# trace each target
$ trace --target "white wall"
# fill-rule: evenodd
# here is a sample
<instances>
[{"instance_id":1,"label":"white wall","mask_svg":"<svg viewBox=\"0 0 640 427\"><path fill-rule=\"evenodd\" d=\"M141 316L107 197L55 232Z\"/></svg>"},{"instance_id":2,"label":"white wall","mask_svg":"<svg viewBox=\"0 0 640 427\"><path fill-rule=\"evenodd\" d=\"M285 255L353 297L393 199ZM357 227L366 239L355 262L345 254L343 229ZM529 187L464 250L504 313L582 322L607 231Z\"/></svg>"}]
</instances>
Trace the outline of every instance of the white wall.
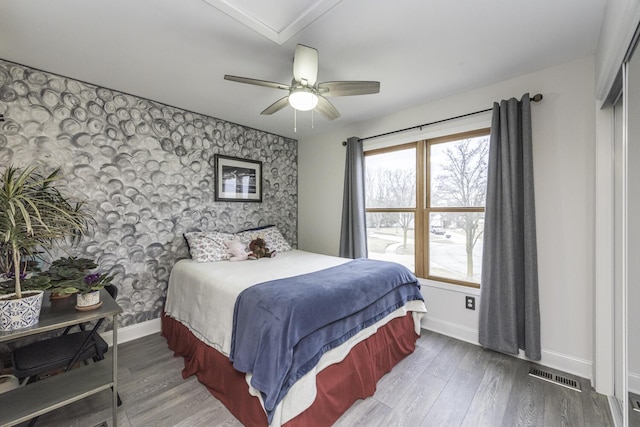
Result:
<instances>
[{"instance_id":1,"label":"white wall","mask_svg":"<svg viewBox=\"0 0 640 427\"><path fill-rule=\"evenodd\" d=\"M594 201L595 103L594 59L590 57L578 60L376 119L351 128L340 128L337 120L335 132L299 141L299 247L304 250L336 255L338 251L345 148L340 143L350 136L364 137L488 108L493 101L514 96L519 97L526 92L544 94L544 101L532 106L536 198L543 363L591 379L593 324ZM464 309L464 294L474 291L425 281L424 292L430 312L422 325L428 329L438 330L477 343L477 313ZM444 125L452 131L468 129L470 121L480 126L488 117L478 117ZM398 140L418 136L417 132L411 136L399 135ZM430 129L422 133L444 131Z\"/></svg>"}]
</instances>

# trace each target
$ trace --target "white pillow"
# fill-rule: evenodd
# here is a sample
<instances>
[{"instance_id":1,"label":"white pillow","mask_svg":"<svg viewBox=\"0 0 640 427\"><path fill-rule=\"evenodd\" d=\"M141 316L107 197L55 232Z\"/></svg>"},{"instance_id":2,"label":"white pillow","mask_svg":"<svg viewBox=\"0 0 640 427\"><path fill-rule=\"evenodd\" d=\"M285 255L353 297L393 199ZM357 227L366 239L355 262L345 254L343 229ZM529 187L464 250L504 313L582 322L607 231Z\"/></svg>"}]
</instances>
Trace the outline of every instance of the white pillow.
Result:
<instances>
[{"instance_id":1,"label":"white pillow","mask_svg":"<svg viewBox=\"0 0 640 427\"><path fill-rule=\"evenodd\" d=\"M288 242L284 238L278 228L274 225L263 227L253 229L249 229L238 233L235 235L240 239L242 243L248 246L251 241L259 237L263 238L265 240L266 246L270 251L283 252L292 250L292 248Z\"/></svg>"},{"instance_id":2,"label":"white pillow","mask_svg":"<svg viewBox=\"0 0 640 427\"><path fill-rule=\"evenodd\" d=\"M197 262L206 262L226 260L229 258L225 242L233 239L233 234L214 231L212 232L189 232L184 234L189 246L189 251L192 259Z\"/></svg>"}]
</instances>

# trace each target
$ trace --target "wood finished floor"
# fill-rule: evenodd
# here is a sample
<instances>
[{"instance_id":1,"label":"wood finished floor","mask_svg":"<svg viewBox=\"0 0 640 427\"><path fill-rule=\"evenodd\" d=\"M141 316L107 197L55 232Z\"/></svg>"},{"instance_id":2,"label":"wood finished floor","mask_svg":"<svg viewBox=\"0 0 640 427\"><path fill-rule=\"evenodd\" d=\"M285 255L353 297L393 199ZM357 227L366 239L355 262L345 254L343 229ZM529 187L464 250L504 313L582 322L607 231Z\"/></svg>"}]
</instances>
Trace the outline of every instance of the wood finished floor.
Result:
<instances>
[{"instance_id":1,"label":"wood finished floor","mask_svg":"<svg viewBox=\"0 0 640 427\"><path fill-rule=\"evenodd\" d=\"M471 344L423 330L415 352L405 359L379 381L376 394L368 399L357 401L334 425L341 427L432 426L437 427L460 426L504 426L613 426L606 398L592 390L588 380L576 378L582 385L581 393L528 376L529 363L509 356L485 350ZM124 427L155 426L238 426L242 425L193 377L183 381L181 374L183 363L181 358L175 358L162 337L154 335L119 345L119 390L123 403L118 412L119 425ZM72 426L93 427L105 421L111 426L110 393L106 391L40 417L35 427L58 426Z\"/></svg>"}]
</instances>

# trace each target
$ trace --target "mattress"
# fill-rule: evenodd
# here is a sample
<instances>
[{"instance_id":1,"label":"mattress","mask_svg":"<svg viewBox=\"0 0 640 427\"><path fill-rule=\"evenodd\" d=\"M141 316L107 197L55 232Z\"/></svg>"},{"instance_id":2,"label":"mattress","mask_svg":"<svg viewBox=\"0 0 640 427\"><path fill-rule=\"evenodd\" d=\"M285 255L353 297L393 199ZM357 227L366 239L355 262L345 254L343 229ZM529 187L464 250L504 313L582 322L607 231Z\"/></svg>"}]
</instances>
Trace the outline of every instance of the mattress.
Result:
<instances>
[{"instance_id":1,"label":"mattress","mask_svg":"<svg viewBox=\"0 0 640 427\"><path fill-rule=\"evenodd\" d=\"M346 263L349 259L328 256L297 250L279 253L273 258L236 262L226 261L199 263L189 259L177 261L170 276L165 309L165 313L184 324L198 338L227 356L230 354L234 307L238 295L245 289L258 283L305 274Z\"/></svg>"},{"instance_id":2,"label":"mattress","mask_svg":"<svg viewBox=\"0 0 640 427\"><path fill-rule=\"evenodd\" d=\"M184 325L196 338L226 356L230 353L235 300L243 290L257 283L305 274L336 266L351 260L295 250L281 253L274 258L239 262L224 262L198 263L191 260L182 260L177 263L171 273L165 309L165 314ZM316 367L297 381L276 409L276 414L271 425L277 427L292 419L309 407L313 402L317 394L316 377L322 370L345 359L351 349L373 335L379 329L394 319L405 316L409 313L413 317L415 334L419 335L420 319L426 311L423 301L409 301L406 305L397 309L379 321L359 332L342 345L325 353ZM260 393L250 385L251 374L246 374L246 380L248 392L262 402Z\"/></svg>"}]
</instances>

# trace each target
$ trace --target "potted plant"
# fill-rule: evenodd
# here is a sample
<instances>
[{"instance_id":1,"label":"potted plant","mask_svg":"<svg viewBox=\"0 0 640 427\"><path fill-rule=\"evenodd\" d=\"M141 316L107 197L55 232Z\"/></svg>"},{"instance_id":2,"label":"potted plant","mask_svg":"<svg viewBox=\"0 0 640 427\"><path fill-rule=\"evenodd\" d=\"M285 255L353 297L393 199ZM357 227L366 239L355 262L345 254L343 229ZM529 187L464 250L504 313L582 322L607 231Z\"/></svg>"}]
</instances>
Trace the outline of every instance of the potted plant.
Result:
<instances>
[{"instance_id":1,"label":"potted plant","mask_svg":"<svg viewBox=\"0 0 640 427\"><path fill-rule=\"evenodd\" d=\"M12 330L34 325L38 322L43 293L42 288L44 279L36 279L37 273L28 270L32 261L67 238L77 238L85 233L90 217L82 202L73 202L70 198L63 195L53 184L60 179L60 168L55 169L50 175L41 175L34 165L23 169L9 165L0 176L0 272L4 278L0 288L14 290L7 295L0 296L0 331ZM30 290L32 286L40 286L37 291Z\"/></svg>"},{"instance_id":2,"label":"potted plant","mask_svg":"<svg viewBox=\"0 0 640 427\"><path fill-rule=\"evenodd\" d=\"M77 294L77 308L80 310L85 310L98 308L100 303L99 295L99 291L111 282L112 278L109 274L96 272L92 273L90 272L98 267L93 260L87 258L67 257L53 261L48 270L40 274L40 277L44 277L48 279L48 284L53 299L67 297L73 294Z\"/></svg>"},{"instance_id":3,"label":"potted plant","mask_svg":"<svg viewBox=\"0 0 640 427\"><path fill-rule=\"evenodd\" d=\"M83 284L78 287L77 302L76 309L81 311L94 309L99 307L103 304L100 300L100 290L110 283L113 277L104 273L93 273L84 277Z\"/></svg>"},{"instance_id":4,"label":"potted plant","mask_svg":"<svg viewBox=\"0 0 640 427\"><path fill-rule=\"evenodd\" d=\"M83 286L85 278L91 270L97 268L95 262L87 258L67 257L63 257L52 262L48 270L40 274L40 276L48 278L50 287L51 299L56 299L68 297L73 294L78 293Z\"/></svg>"}]
</instances>

